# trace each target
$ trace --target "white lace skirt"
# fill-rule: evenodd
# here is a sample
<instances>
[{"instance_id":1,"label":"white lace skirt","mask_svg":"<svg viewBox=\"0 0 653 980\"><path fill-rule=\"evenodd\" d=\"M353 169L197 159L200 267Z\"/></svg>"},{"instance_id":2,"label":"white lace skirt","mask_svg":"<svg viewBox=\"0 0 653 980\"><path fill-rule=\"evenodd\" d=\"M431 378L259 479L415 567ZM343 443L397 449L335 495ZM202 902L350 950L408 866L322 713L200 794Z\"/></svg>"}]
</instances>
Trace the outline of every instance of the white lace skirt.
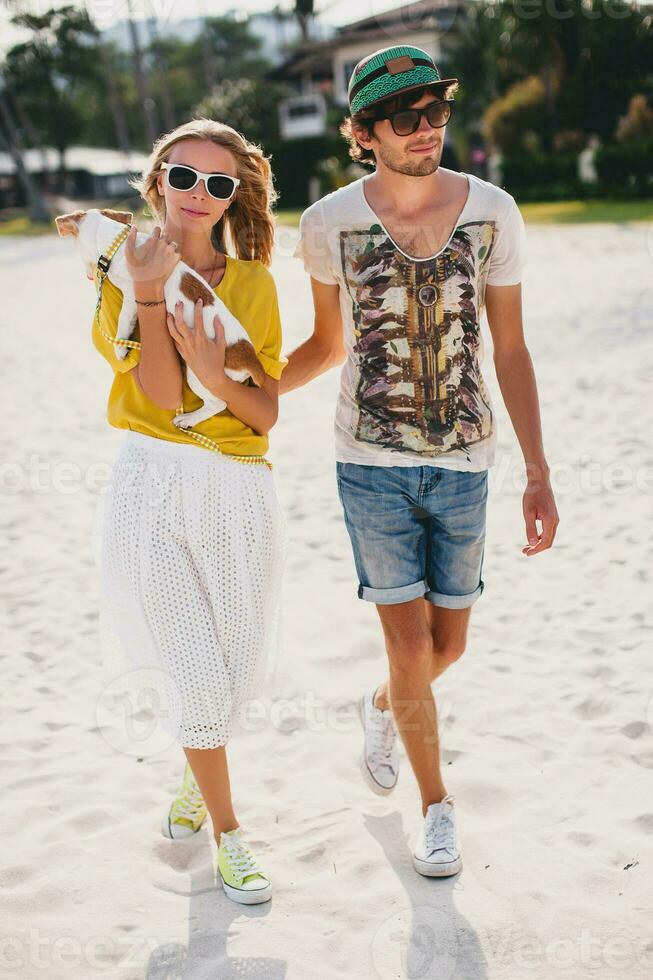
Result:
<instances>
[{"instance_id":1,"label":"white lace skirt","mask_svg":"<svg viewBox=\"0 0 653 980\"><path fill-rule=\"evenodd\" d=\"M102 495L96 512L95 553L101 595L100 632L103 665L110 677L127 676L134 710L148 706L165 732L182 746L204 749L225 745L233 733L238 712L268 691L279 673L281 621L281 585L287 547L286 524L276 494L272 471L265 465L240 463L200 446L175 443L127 430L112 468L108 489Z\"/></svg>"}]
</instances>

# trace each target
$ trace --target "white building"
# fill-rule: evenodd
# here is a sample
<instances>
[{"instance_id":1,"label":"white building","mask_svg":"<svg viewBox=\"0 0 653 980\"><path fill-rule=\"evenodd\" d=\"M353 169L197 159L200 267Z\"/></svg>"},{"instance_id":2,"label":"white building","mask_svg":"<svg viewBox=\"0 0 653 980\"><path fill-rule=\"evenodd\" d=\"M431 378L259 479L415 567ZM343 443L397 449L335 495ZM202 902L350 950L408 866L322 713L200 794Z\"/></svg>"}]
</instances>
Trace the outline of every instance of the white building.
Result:
<instances>
[{"instance_id":1,"label":"white building","mask_svg":"<svg viewBox=\"0 0 653 980\"><path fill-rule=\"evenodd\" d=\"M324 98L346 110L348 103L347 91L349 79L355 66L361 58L379 48L397 44L410 44L424 49L432 56L445 78L448 74L447 62L451 46L451 29L456 19L464 15L463 0L417 0L338 28L331 38L298 46L288 57L268 74L271 79L286 81L296 89L296 96L280 106L280 122L282 135L286 138L320 135L325 128Z\"/></svg>"}]
</instances>

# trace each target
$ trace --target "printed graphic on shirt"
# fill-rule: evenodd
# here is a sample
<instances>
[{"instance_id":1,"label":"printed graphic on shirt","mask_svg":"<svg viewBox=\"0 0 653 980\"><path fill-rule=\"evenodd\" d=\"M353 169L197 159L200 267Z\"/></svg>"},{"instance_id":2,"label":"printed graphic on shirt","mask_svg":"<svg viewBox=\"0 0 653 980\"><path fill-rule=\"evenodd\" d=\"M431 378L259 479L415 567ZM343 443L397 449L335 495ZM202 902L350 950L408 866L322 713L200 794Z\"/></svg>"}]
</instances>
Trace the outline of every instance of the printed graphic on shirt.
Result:
<instances>
[{"instance_id":1,"label":"printed graphic on shirt","mask_svg":"<svg viewBox=\"0 0 653 980\"><path fill-rule=\"evenodd\" d=\"M463 450L491 436L493 418L490 400L476 359L480 341L476 289L492 248L495 221L474 221L458 226L447 247L433 260L415 262L397 250L378 223L368 229L340 232L341 267L352 302L357 370L354 392L358 411L353 420L351 435L357 440L389 448L435 456L457 449Z\"/></svg>"}]
</instances>

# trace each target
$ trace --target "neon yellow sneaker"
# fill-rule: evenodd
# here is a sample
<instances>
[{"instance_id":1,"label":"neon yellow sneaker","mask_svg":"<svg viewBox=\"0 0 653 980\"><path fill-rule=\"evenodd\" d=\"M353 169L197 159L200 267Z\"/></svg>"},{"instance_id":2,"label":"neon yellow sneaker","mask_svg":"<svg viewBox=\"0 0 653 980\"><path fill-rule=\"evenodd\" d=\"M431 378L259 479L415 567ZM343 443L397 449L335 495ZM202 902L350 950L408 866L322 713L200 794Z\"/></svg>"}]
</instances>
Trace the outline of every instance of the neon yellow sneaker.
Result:
<instances>
[{"instance_id":1,"label":"neon yellow sneaker","mask_svg":"<svg viewBox=\"0 0 653 980\"><path fill-rule=\"evenodd\" d=\"M226 895L234 901L244 904L256 904L266 902L271 898L272 890L271 883L263 873L260 865L244 840L241 827L227 832L222 831L216 861L216 869Z\"/></svg>"},{"instance_id":2,"label":"neon yellow sneaker","mask_svg":"<svg viewBox=\"0 0 653 980\"><path fill-rule=\"evenodd\" d=\"M185 767L182 784L163 819L162 826L162 832L165 837L172 839L180 839L189 837L198 832L206 819L208 812L201 793L190 766L187 760Z\"/></svg>"}]
</instances>

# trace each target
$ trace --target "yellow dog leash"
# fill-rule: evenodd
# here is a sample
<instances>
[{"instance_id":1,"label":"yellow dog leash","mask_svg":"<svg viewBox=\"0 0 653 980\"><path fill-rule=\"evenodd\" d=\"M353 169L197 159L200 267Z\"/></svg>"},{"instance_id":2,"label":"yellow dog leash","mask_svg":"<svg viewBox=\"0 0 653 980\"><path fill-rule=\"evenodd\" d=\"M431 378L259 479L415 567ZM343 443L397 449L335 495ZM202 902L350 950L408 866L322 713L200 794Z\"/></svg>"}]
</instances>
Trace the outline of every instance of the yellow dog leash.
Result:
<instances>
[{"instance_id":1,"label":"yellow dog leash","mask_svg":"<svg viewBox=\"0 0 653 980\"><path fill-rule=\"evenodd\" d=\"M142 346L140 342L112 337L103 330L100 321L100 312L102 297L102 288L113 258L120 247L126 239L132 226L127 224L116 236L106 252L99 257L96 268L96 275L98 283L98 291L94 317L100 334L112 344L140 350ZM236 461L249 464L265 464L271 471L273 466L263 455L248 455L228 454L223 452L218 444L203 434L195 432L190 429L181 429L204 447ZM175 410L175 417L183 413L183 401L182 406Z\"/></svg>"}]
</instances>

